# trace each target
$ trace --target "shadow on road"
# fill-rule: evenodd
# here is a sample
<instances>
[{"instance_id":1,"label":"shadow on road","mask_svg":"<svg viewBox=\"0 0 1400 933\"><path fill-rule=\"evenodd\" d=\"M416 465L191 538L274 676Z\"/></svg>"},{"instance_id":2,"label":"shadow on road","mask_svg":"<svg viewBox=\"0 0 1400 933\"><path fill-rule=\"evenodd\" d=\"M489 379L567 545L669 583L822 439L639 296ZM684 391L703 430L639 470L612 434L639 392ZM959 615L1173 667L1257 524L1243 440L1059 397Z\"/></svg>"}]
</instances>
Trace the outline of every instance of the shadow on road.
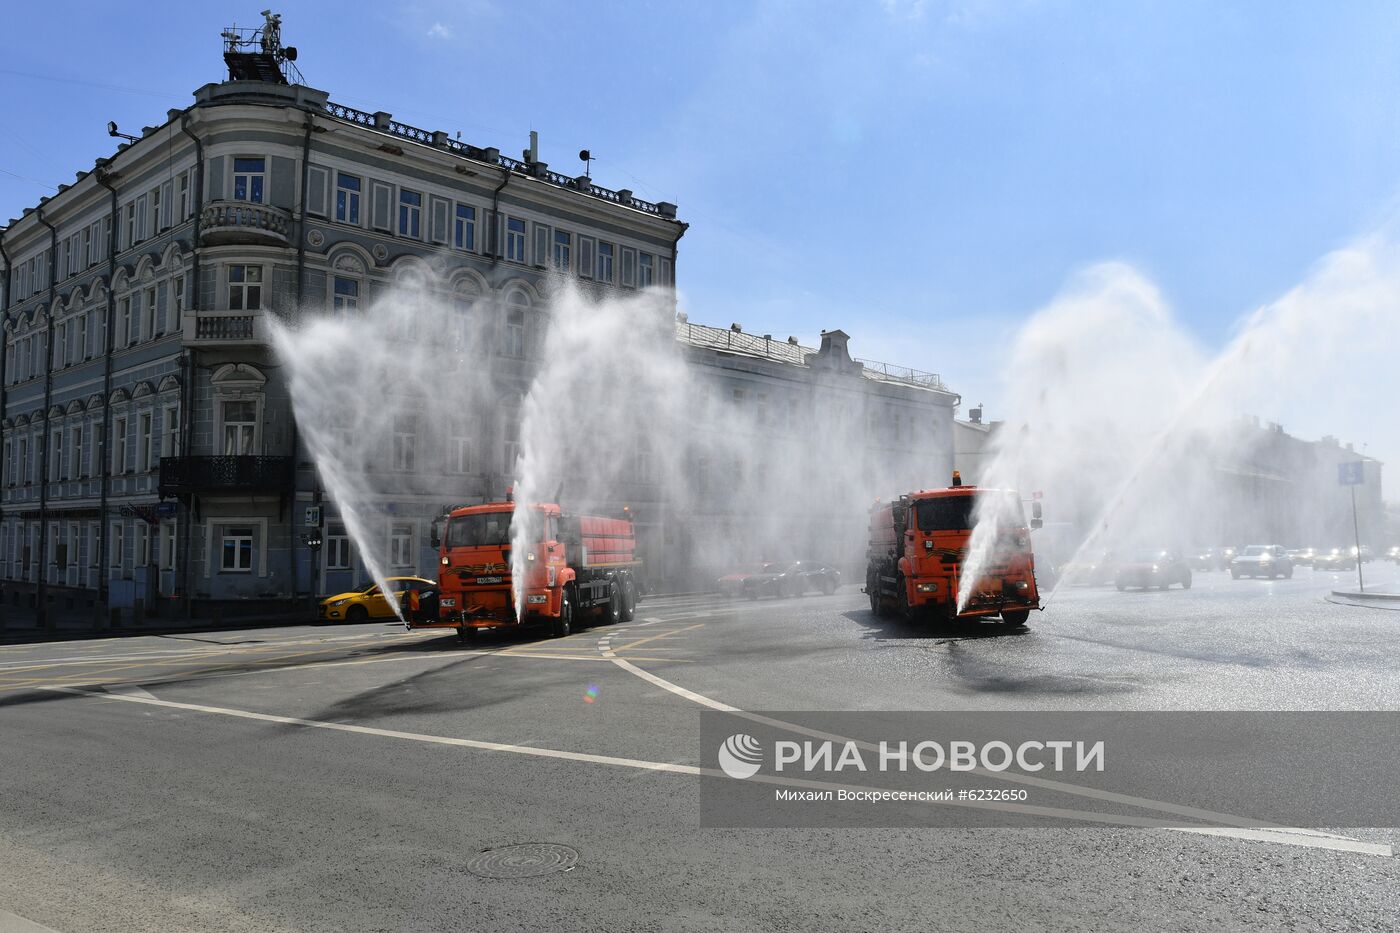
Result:
<instances>
[{"instance_id":1,"label":"shadow on road","mask_svg":"<svg viewBox=\"0 0 1400 933\"><path fill-rule=\"evenodd\" d=\"M879 639L910 639L952 641L1021 637L1030 634L1028 626L1009 626L997 620L986 621L968 620L930 620L911 621L890 616L878 617L867 609L846 611L842 615L866 629L865 637Z\"/></svg>"}]
</instances>

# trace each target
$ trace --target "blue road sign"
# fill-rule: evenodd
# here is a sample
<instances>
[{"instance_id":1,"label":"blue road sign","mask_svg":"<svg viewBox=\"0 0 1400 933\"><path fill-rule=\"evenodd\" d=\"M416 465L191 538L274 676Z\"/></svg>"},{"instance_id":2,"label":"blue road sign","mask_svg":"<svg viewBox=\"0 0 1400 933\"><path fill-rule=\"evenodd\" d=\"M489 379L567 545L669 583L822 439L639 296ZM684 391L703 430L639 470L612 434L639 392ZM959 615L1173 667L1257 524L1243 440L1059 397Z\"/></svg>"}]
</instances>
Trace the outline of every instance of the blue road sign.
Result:
<instances>
[{"instance_id":1,"label":"blue road sign","mask_svg":"<svg viewBox=\"0 0 1400 933\"><path fill-rule=\"evenodd\" d=\"M1338 463L1338 481L1340 485L1364 485L1363 461Z\"/></svg>"}]
</instances>

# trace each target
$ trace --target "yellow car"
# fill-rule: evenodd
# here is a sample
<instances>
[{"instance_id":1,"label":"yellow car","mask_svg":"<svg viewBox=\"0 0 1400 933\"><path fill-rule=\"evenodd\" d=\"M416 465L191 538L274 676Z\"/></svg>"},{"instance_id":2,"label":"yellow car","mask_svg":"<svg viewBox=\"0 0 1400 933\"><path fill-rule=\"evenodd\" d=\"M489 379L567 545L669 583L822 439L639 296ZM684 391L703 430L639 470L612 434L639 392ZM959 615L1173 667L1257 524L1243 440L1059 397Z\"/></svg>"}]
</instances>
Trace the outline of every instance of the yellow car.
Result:
<instances>
[{"instance_id":1,"label":"yellow car","mask_svg":"<svg viewBox=\"0 0 1400 933\"><path fill-rule=\"evenodd\" d=\"M325 622L362 622L372 619L382 619L395 618L394 611L377 583L361 591L347 592L326 598L319 605L319 620ZM437 585L434 581L411 576L386 578L397 600L402 607L407 592L435 589Z\"/></svg>"}]
</instances>

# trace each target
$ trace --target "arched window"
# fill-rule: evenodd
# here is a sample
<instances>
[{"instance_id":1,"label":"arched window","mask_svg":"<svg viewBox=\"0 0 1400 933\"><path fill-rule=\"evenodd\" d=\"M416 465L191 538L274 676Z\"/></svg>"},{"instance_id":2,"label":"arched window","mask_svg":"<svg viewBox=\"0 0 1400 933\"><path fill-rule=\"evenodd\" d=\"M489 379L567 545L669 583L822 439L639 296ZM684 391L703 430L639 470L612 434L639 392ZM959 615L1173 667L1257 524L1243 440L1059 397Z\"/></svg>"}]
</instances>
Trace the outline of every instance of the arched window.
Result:
<instances>
[{"instance_id":1,"label":"arched window","mask_svg":"<svg viewBox=\"0 0 1400 933\"><path fill-rule=\"evenodd\" d=\"M514 291L507 297L506 306L505 325L503 331L501 353L508 358L521 358L525 357L527 316L530 306L528 297L522 291Z\"/></svg>"},{"instance_id":2,"label":"arched window","mask_svg":"<svg viewBox=\"0 0 1400 933\"><path fill-rule=\"evenodd\" d=\"M452 311L454 350L465 353L477 343L476 335L480 325L476 309L480 296L477 286L470 282L458 283L452 297Z\"/></svg>"}]
</instances>

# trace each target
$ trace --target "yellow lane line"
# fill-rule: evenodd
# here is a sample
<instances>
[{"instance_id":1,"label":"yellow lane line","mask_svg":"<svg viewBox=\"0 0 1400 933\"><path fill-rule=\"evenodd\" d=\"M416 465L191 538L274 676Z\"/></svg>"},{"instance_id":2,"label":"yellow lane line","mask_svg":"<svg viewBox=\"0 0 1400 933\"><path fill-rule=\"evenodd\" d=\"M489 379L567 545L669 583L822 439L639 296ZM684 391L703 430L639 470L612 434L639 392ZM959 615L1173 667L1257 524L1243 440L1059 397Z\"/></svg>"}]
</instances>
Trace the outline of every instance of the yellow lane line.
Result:
<instances>
[{"instance_id":1,"label":"yellow lane line","mask_svg":"<svg viewBox=\"0 0 1400 933\"><path fill-rule=\"evenodd\" d=\"M702 622L676 629L671 630L630 642L624 645L620 645L613 648L614 652L626 651L643 644L665 638L669 638L677 634L699 628L707 624Z\"/></svg>"}]
</instances>

